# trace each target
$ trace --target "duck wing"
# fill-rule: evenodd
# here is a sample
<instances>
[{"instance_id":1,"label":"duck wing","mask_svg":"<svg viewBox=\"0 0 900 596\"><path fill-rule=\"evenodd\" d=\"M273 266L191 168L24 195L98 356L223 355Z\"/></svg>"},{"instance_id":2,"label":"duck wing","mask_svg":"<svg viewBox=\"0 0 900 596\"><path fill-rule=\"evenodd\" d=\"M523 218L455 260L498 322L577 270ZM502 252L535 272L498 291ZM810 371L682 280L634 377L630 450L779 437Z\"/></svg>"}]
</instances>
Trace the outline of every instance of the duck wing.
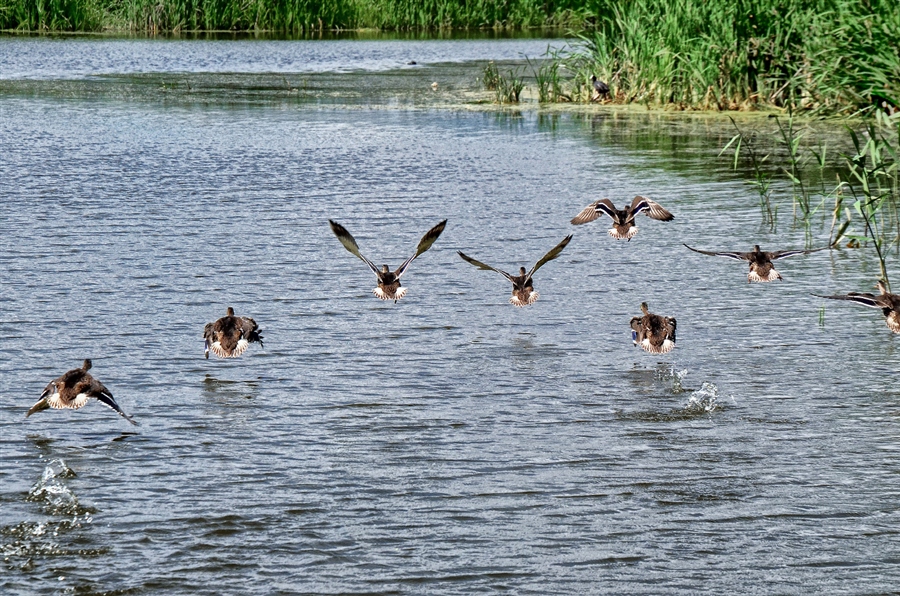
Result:
<instances>
[{"instance_id":1,"label":"duck wing","mask_svg":"<svg viewBox=\"0 0 900 596\"><path fill-rule=\"evenodd\" d=\"M882 300L881 301L882 296L877 296L870 293L863 293L851 292L844 295L831 295L829 296L813 294L815 296L830 299L852 301L867 306L875 308L886 308Z\"/></svg>"},{"instance_id":2,"label":"duck wing","mask_svg":"<svg viewBox=\"0 0 900 596\"><path fill-rule=\"evenodd\" d=\"M777 251L769 252L765 253L768 258L772 261L788 257L802 254L806 254L819 251L824 250L831 247L823 247L821 248L805 250L795 250Z\"/></svg>"},{"instance_id":3,"label":"duck wing","mask_svg":"<svg viewBox=\"0 0 900 596\"><path fill-rule=\"evenodd\" d=\"M656 220L666 221L670 221L674 219L674 215L657 203L639 195L634 197L631 207L631 216L632 218L643 211L649 217Z\"/></svg>"},{"instance_id":4,"label":"duck wing","mask_svg":"<svg viewBox=\"0 0 900 596\"><path fill-rule=\"evenodd\" d=\"M100 382L95 379L92 379L91 390L92 397L96 397L100 402L114 410L133 425L137 425L137 423L131 416L127 414L119 407L110 391Z\"/></svg>"},{"instance_id":5,"label":"duck wing","mask_svg":"<svg viewBox=\"0 0 900 596\"><path fill-rule=\"evenodd\" d=\"M483 270L488 270L496 272L506 277L509 281L514 282L513 276L506 272L502 270L497 269L491 266L476 260L466 255L460 251L457 251L460 257L464 260L470 263L476 267Z\"/></svg>"},{"instance_id":6,"label":"duck wing","mask_svg":"<svg viewBox=\"0 0 900 596\"><path fill-rule=\"evenodd\" d=\"M722 252L706 251L693 248L685 244L682 244L688 249L698 253L713 256L718 256L740 260L749 261L751 253L737 252L726 251Z\"/></svg>"},{"instance_id":7,"label":"duck wing","mask_svg":"<svg viewBox=\"0 0 900 596\"><path fill-rule=\"evenodd\" d=\"M668 337L674 344L676 341L676 319L673 317L664 317L665 327L668 333Z\"/></svg>"},{"instance_id":8,"label":"duck wing","mask_svg":"<svg viewBox=\"0 0 900 596\"><path fill-rule=\"evenodd\" d=\"M638 334L641 334L643 329L642 317L632 317L629 324L631 329ZM633 335L633 340L638 336Z\"/></svg>"},{"instance_id":9,"label":"duck wing","mask_svg":"<svg viewBox=\"0 0 900 596\"><path fill-rule=\"evenodd\" d=\"M261 347L264 347L263 339L258 329L258 326L252 318L248 317L241 317L241 330L243 338L249 342L253 342L255 341L260 343Z\"/></svg>"},{"instance_id":10,"label":"duck wing","mask_svg":"<svg viewBox=\"0 0 900 596\"><path fill-rule=\"evenodd\" d=\"M329 223L332 230L343 246L352 254L356 256L370 267L371 270L377 275L379 272L378 268L368 259L362 255L355 240L348 230L336 222L329 219Z\"/></svg>"},{"instance_id":11,"label":"duck wing","mask_svg":"<svg viewBox=\"0 0 900 596\"><path fill-rule=\"evenodd\" d=\"M401 264L399 268L394 272L397 279L401 276L412 261L431 247L444 230L447 220L445 219L425 233L418 243L416 253Z\"/></svg>"},{"instance_id":12,"label":"duck wing","mask_svg":"<svg viewBox=\"0 0 900 596\"><path fill-rule=\"evenodd\" d=\"M615 221L616 219L616 211L614 206L609 199L602 199L592 203L583 209L576 217L572 219L570 223L576 225L580 225L594 221L599 218L602 212L609 216Z\"/></svg>"},{"instance_id":13,"label":"duck wing","mask_svg":"<svg viewBox=\"0 0 900 596\"><path fill-rule=\"evenodd\" d=\"M557 258L559 255L572 239L572 235L568 235L557 245L546 254L538 261L527 275L526 280L531 278L538 269L546 263Z\"/></svg>"},{"instance_id":14,"label":"duck wing","mask_svg":"<svg viewBox=\"0 0 900 596\"><path fill-rule=\"evenodd\" d=\"M26 418L33 414L50 408L49 401L48 397L42 396L28 411L26 414Z\"/></svg>"}]
</instances>

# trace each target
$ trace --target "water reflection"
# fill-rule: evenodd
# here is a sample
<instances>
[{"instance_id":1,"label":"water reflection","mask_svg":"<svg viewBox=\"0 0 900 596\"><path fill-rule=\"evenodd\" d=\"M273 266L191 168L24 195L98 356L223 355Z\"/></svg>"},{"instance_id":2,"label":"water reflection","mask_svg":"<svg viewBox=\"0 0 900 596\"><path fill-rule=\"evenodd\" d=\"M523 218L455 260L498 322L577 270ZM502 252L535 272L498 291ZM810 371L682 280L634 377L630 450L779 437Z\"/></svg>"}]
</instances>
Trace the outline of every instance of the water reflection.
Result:
<instances>
[{"instance_id":1,"label":"water reflection","mask_svg":"<svg viewBox=\"0 0 900 596\"><path fill-rule=\"evenodd\" d=\"M226 402L236 399L253 400L256 396L259 383L255 380L239 381L241 380L219 379L207 373L204 378L203 383L203 391L207 398Z\"/></svg>"}]
</instances>

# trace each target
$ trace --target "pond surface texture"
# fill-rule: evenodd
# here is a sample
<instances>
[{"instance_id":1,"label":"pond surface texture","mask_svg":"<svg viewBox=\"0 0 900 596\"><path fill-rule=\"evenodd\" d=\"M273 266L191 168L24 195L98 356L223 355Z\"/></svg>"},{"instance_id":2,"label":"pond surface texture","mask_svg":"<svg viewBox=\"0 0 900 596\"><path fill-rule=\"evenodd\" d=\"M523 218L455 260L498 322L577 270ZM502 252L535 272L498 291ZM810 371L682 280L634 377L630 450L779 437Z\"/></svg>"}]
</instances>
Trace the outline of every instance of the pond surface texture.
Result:
<instances>
[{"instance_id":1,"label":"pond surface texture","mask_svg":"<svg viewBox=\"0 0 900 596\"><path fill-rule=\"evenodd\" d=\"M173 101L139 76L202 83L211 74L336 73L375 87L378 72L417 59L426 79L469 81L474 94L480 66L448 62L540 56L547 40L469 42L178 42L0 39L0 267L0 591L4 594L512 594L885 593L900 586L898 343L877 311L848 303L828 303L809 294L872 290L879 266L869 251L841 249L778 261L783 282L748 285L745 264L691 253L681 243L709 250L789 249L808 246L785 206L776 232L762 225L755 190L717 153L732 132L717 118L605 112L562 113L453 108L402 92L396 102L237 100L225 89L196 101L182 93ZM90 357L94 373L141 426L133 427L94 400L80 411L46 411L24 418L48 381ZM329 217L348 227L369 259L397 267L428 228L447 218L446 232L402 277L409 294L396 305L371 296L376 278L330 233ZM619 204L640 192L676 214L669 224L638 216L639 234L629 243L608 238L608 218L576 229L567 221L602 195ZM203 359L202 330L229 306L259 322L265 341L236 360ZM539 302L522 310L508 304L509 282L460 260L457 250L509 271L529 266L570 232L576 234L566 251L534 276ZM678 321L677 348L655 357L633 347L628 324L643 302ZM829 218L812 226L809 246L827 244ZM157 91L121 93L131 85Z\"/></svg>"}]
</instances>

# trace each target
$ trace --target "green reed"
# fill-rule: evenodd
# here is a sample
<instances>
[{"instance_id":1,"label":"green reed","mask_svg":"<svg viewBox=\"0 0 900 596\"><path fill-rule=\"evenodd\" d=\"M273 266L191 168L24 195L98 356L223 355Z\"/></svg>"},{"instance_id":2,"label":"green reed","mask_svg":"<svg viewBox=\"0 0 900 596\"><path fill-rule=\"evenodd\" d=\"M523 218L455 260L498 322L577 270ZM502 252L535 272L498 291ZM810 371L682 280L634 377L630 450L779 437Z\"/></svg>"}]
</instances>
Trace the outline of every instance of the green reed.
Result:
<instances>
[{"instance_id":1,"label":"green reed","mask_svg":"<svg viewBox=\"0 0 900 596\"><path fill-rule=\"evenodd\" d=\"M597 3L597 24L592 30L582 32L566 65L576 72L575 81L582 81L593 73L610 85L615 101L648 103L684 109L748 110L761 108L851 114L883 102L896 106L900 100L900 14L893 0L745 0L741 2L714 0L698 3L687 0L633 0L626 3Z\"/></svg>"},{"instance_id":2,"label":"green reed","mask_svg":"<svg viewBox=\"0 0 900 596\"><path fill-rule=\"evenodd\" d=\"M725 146L720 154L732 147L735 170L742 158L752 167L763 210L764 222L773 227L778 205L772 206L777 198L772 182L777 175L782 185L790 183L790 194L796 220L809 227L813 215L833 196L834 205L831 211L830 245L837 244L842 238L848 240L851 246L872 246L880 264L882 278L888 282L887 265L890 247L900 250L900 152L900 112L890 116L884 111L876 111L872 117L864 121L861 130L846 126L853 152L843 155L839 161L829 160L825 144L809 148L802 143L806 132L798 130L791 115L786 122L776 119L777 135L766 135L776 141L764 157L758 141L763 135L746 132L734 124L738 132ZM826 184L826 171L836 171L836 186L830 190ZM818 190L813 182L813 174L819 179ZM772 162L779 160L784 164L776 167Z\"/></svg>"},{"instance_id":3,"label":"green reed","mask_svg":"<svg viewBox=\"0 0 900 596\"><path fill-rule=\"evenodd\" d=\"M495 102L500 104L509 103L518 103L525 86L520 69L510 70L505 74L501 73L496 64L491 61L484 67L481 82L486 90L493 91Z\"/></svg>"},{"instance_id":4,"label":"green reed","mask_svg":"<svg viewBox=\"0 0 900 596\"><path fill-rule=\"evenodd\" d=\"M483 70L482 83L485 89L493 91L496 90L500 82L500 74L496 65L493 61L489 61Z\"/></svg>"},{"instance_id":5,"label":"green reed","mask_svg":"<svg viewBox=\"0 0 900 596\"><path fill-rule=\"evenodd\" d=\"M777 206L773 207L771 197L771 184L772 174L764 167L769 155L760 156L757 148L758 144L758 134L754 132L747 134L738 126L734 119L729 117L737 133L723 148L719 154L720 156L734 144L733 158L734 156L733 167L737 171L741 155L746 155L750 162L754 175L754 185L759 195L760 205L763 216L764 223L774 230L777 216Z\"/></svg>"},{"instance_id":6,"label":"green reed","mask_svg":"<svg viewBox=\"0 0 900 596\"><path fill-rule=\"evenodd\" d=\"M506 75L498 74L497 85L494 91L495 101L500 104L509 103L518 103L525 86L524 82L519 71L509 70Z\"/></svg>"},{"instance_id":7,"label":"green reed","mask_svg":"<svg viewBox=\"0 0 900 596\"><path fill-rule=\"evenodd\" d=\"M564 91L564 82L561 75L562 66L559 60L554 58L542 62L538 65L529 58L526 59L532 72L537 87L539 103L558 102L568 102L572 100L570 95ZM551 51L548 47L548 55Z\"/></svg>"},{"instance_id":8,"label":"green reed","mask_svg":"<svg viewBox=\"0 0 900 596\"><path fill-rule=\"evenodd\" d=\"M220 30L307 32L340 29L372 28L397 30L454 28L583 27L591 15L581 2L570 0L541 1L537 0L318 0L314 2L307 0L0 0L0 29L87 31L110 29L153 32Z\"/></svg>"},{"instance_id":9,"label":"green reed","mask_svg":"<svg viewBox=\"0 0 900 596\"><path fill-rule=\"evenodd\" d=\"M900 173L898 169L898 154L900 150L900 118L890 119L880 111L874 122L867 122L865 129L865 141L851 128L847 127L855 150L854 154L844 156L847 167L843 175L843 181L855 200L852 207L863 220L864 228L862 235L846 235L852 240L862 243L871 241L879 260L882 278L887 282L886 249L889 244L900 245L900 218L897 211L900 206ZM896 131L896 139L889 136Z\"/></svg>"}]
</instances>

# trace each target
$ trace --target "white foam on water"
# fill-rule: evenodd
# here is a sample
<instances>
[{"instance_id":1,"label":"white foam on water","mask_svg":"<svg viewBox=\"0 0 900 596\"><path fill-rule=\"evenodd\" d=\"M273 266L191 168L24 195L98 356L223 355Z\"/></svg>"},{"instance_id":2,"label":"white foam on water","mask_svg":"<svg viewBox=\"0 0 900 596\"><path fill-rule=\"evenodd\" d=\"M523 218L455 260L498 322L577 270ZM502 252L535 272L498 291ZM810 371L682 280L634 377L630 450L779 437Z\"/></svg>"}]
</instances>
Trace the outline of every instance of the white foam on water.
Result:
<instances>
[{"instance_id":1,"label":"white foam on water","mask_svg":"<svg viewBox=\"0 0 900 596\"><path fill-rule=\"evenodd\" d=\"M683 387L683 381L689 371L689 369L675 370L675 364L670 364L662 369L657 369L657 377L663 381L671 381L672 385L672 392L675 394L679 394L688 390Z\"/></svg>"},{"instance_id":2,"label":"white foam on water","mask_svg":"<svg viewBox=\"0 0 900 596\"><path fill-rule=\"evenodd\" d=\"M41 502L45 503L49 514L78 515L81 511L77 498L63 480L76 476L62 459L54 459L49 462L45 468L40 479L29 491L28 500Z\"/></svg>"},{"instance_id":3,"label":"white foam on water","mask_svg":"<svg viewBox=\"0 0 900 596\"><path fill-rule=\"evenodd\" d=\"M685 409L689 411L710 413L722 407L718 400L719 396L718 386L710 382L703 382L701 388L691 393Z\"/></svg>"}]
</instances>

